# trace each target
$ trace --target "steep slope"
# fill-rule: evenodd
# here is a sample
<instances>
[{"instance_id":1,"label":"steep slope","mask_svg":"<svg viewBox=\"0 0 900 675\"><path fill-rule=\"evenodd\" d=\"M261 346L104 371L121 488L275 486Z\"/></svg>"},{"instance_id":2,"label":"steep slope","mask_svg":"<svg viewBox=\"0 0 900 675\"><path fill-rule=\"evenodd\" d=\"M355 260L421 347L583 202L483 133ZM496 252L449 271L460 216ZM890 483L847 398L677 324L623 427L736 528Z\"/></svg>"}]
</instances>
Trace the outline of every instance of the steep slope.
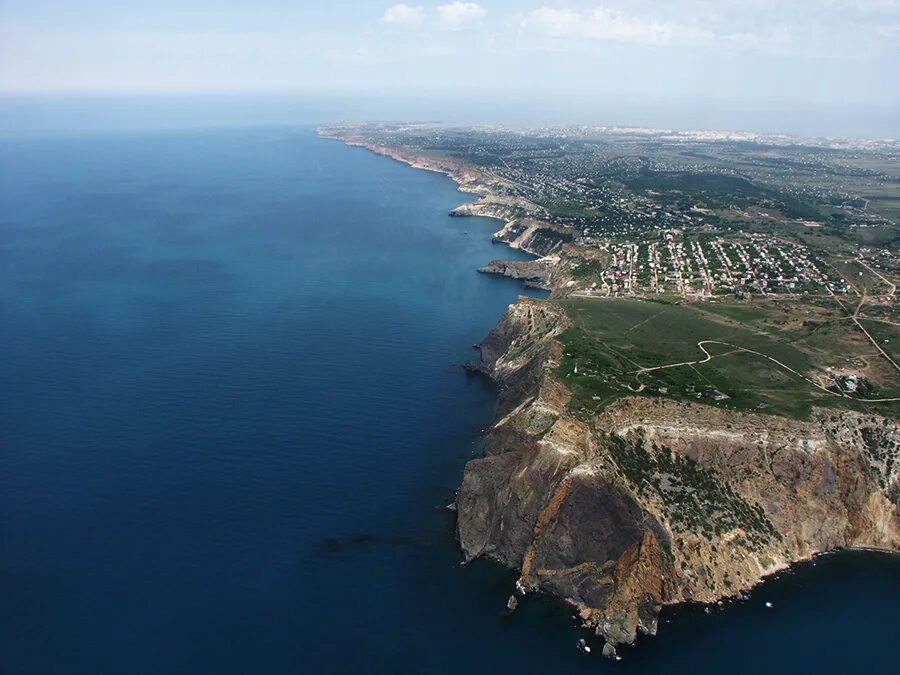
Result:
<instances>
[{"instance_id":1,"label":"steep slope","mask_svg":"<svg viewBox=\"0 0 900 675\"><path fill-rule=\"evenodd\" d=\"M706 405L637 397L621 399L590 420L577 419L567 408L571 394L555 373L563 351L556 337L568 325L565 313L554 303L521 298L481 344L482 369L502 387L497 418L486 437L486 456L468 462L458 497L458 539L467 560L486 555L520 571L520 591L544 591L568 600L607 643L604 653L613 655L616 644L633 642L639 631L654 633L662 605L686 601L711 602L743 591L768 574L823 551L856 546L900 550L900 433L896 421L873 415L817 410L810 421L722 410Z\"/></svg>"}]
</instances>

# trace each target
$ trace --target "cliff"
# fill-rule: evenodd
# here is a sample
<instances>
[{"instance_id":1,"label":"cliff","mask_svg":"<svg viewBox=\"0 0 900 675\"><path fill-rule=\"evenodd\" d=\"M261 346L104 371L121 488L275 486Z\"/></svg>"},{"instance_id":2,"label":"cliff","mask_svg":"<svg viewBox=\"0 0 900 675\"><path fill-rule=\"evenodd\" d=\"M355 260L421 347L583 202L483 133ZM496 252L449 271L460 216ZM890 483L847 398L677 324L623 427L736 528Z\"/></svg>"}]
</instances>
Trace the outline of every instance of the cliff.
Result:
<instances>
[{"instance_id":1,"label":"cliff","mask_svg":"<svg viewBox=\"0 0 900 675\"><path fill-rule=\"evenodd\" d=\"M364 137L347 130L333 130L321 127L317 132L322 137L341 141L350 146L361 147L404 163L412 167L445 174L457 183L460 191L477 195L476 201L463 204L451 210L449 215L457 217L479 216L497 219L503 222L503 227L493 235L493 240L536 255L545 256L557 250L564 244L573 240L576 234L570 227L549 222L543 218L549 215L544 208L522 197L514 196L515 186L511 181L466 163L442 155L430 155L417 151L377 144Z\"/></svg>"},{"instance_id":2,"label":"cliff","mask_svg":"<svg viewBox=\"0 0 900 675\"><path fill-rule=\"evenodd\" d=\"M844 410L815 409L808 421L662 398L624 397L588 417L570 411L571 392L557 372L564 354L558 336L569 326L569 318L557 302L520 298L480 345L480 370L497 382L501 391L496 418L485 437L485 456L467 462L457 498L457 535L465 560L488 556L520 572L516 592L545 592L564 599L575 607L584 623L605 640L604 655L615 655L616 645L633 643L639 633L655 633L659 611L666 605L692 601L710 603L742 593L768 575L822 552L860 546L900 552L900 429L893 418ZM452 210L451 216L491 216L505 222L493 239L544 257L533 261L493 261L479 271L507 275L563 294L574 282L559 263L574 232L547 219L541 207L519 197L505 179L450 158L378 145L344 131L334 137L420 168L445 173L478 199Z\"/></svg>"},{"instance_id":3,"label":"cliff","mask_svg":"<svg viewBox=\"0 0 900 675\"><path fill-rule=\"evenodd\" d=\"M554 267L558 262L558 258L545 257L537 260L516 261L500 260L494 260L477 270L482 273L497 274L515 279L522 280L526 286L546 290L552 290L551 283L554 279Z\"/></svg>"},{"instance_id":4,"label":"cliff","mask_svg":"<svg viewBox=\"0 0 900 675\"><path fill-rule=\"evenodd\" d=\"M591 419L579 419L566 408L571 394L555 373L563 350L556 337L568 325L565 313L553 303L521 298L481 344L481 368L501 386L498 415L486 437L485 456L467 463L457 501L459 543L467 560L486 555L520 571L519 591L542 591L563 598L576 607L583 620L608 642L603 653L613 655L617 644L633 642L639 632L655 633L658 614L663 605L688 601L711 602L743 592L771 573L821 552L855 546L900 550L900 431L895 421L877 415L817 410L808 422L749 412L726 411L706 405L637 397L622 398Z\"/></svg>"}]
</instances>

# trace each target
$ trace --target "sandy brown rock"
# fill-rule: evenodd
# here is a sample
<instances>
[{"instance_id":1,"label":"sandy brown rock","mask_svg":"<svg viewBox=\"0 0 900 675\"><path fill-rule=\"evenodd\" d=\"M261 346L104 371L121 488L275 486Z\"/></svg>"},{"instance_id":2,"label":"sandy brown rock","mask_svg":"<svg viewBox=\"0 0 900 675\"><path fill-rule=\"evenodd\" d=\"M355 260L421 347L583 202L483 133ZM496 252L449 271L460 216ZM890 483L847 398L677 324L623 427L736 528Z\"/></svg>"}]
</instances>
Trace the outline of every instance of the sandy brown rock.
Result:
<instances>
[{"instance_id":1,"label":"sandy brown rock","mask_svg":"<svg viewBox=\"0 0 900 675\"><path fill-rule=\"evenodd\" d=\"M686 601L714 602L747 589L765 576L820 552L854 546L900 551L900 429L895 418L818 409L808 422L662 399L633 397L619 400L591 420L576 419L568 410L570 392L554 375L563 350L555 338L567 325L566 315L554 304L521 298L480 345L482 370L502 388L497 416L485 440L485 456L468 462L457 498L457 534L466 560L486 555L520 571L519 589L552 593L574 605L584 621L606 640L603 655L614 656L616 644L633 642L639 632L655 633L661 606ZM452 216L488 216L504 221L493 240L543 256L591 258L602 254L570 247L575 231L551 222L543 207L516 196L509 180L451 159L374 145L364 139L341 135L340 139L421 168L447 174L477 200L453 209ZM482 269L547 286L563 296L577 282L565 276L565 265L543 261L520 262L496 261Z\"/></svg>"},{"instance_id":2,"label":"sandy brown rock","mask_svg":"<svg viewBox=\"0 0 900 675\"><path fill-rule=\"evenodd\" d=\"M522 261L494 260L478 269L482 273L497 274L516 279L522 280L526 286L550 291L555 261L547 258L543 258L538 260Z\"/></svg>"},{"instance_id":3,"label":"sandy brown rock","mask_svg":"<svg viewBox=\"0 0 900 675\"><path fill-rule=\"evenodd\" d=\"M444 173L457 183L461 191L479 196L476 201L460 205L450 211L450 215L459 217L478 216L494 218L504 222L503 227L493 235L494 241L541 256L549 255L574 239L577 233L569 226L548 222L548 213L546 209L526 199L508 194L514 184L503 178L465 163L440 155L433 155L375 144L361 136L345 133L331 136L327 130L319 129L319 135L340 140L351 146L358 146L405 163L415 168Z\"/></svg>"},{"instance_id":4,"label":"sandy brown rock","mask_svg":"<svg viewBox=\"0 0 900 675\"><path fill-rule=\"evenodd\" d=\"M458 536L465 558L487 555L521 571L520 586L527 590L548 592L570 602L610 645L633 642L639 632L655 633L661 606L686 601L713 602L746 589L767 575L820 552L847 547L874 547L900 551L900 476L900 431L895 420L851 412L817 411L809 421L723 410L706 405L637 397L621 399L589 421L578 420L566 409L571 394L554 375L562 351L556 338L568 321L555 304L521 298L481 344L482 368L502 387L497 418L486 438L486 456L467 463L458 498Z\"/></svg>"}]
</instances>

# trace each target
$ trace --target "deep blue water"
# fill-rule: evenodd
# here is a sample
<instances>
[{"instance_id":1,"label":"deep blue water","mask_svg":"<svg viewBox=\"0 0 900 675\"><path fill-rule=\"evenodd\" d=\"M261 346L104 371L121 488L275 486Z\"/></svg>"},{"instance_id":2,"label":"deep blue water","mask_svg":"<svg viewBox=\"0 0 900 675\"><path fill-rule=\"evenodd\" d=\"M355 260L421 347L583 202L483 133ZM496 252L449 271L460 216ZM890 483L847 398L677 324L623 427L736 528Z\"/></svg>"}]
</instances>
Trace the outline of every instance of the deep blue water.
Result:
<instances>
[{"instance_id":1,"label":"deep blue water","mask_svg":"<svg viewBox=\"0 0 900 675\"><path fill-rule=\"evenodd\" d=\"M450 513L434 508L450 502L466 459L478 450L479 431L491 420L496 391L458 367L522 289L513 281L475 274L478 264L516 252L490 245L491 220L449 218L446 211L463 200L451 180L313 136L308 129L263 128L2 138L0 200L0 673L19 675L66 673L561 673L623 670L638 673L860 672L893 665L900 591L900 561L875 554L833 555L764 586L748 602L708 616L694 607L666 612L660 637L644 640L617 665L578 653L570 612L553 602L528 598L511 620L502 613L515 577L484 561L460 569Z\"/></svg>"}]
</instances>

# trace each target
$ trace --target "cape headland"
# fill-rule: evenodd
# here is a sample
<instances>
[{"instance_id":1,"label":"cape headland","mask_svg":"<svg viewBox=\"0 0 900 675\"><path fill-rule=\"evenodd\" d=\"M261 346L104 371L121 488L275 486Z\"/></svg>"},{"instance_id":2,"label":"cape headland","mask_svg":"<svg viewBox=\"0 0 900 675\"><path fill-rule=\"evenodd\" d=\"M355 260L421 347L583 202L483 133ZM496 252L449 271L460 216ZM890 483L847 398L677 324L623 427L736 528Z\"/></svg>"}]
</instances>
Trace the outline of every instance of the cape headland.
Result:
<instances>
[{"instance_id":1,"label":"cape headland","mask_svg":"<svg viewBox=\"0 0 900 675\"><path fill-rule=\"evenodd\" d=\"M822 552L858 546L900 551L900 472L897 462L900 433L895 421L883 416L816 409L808 422L752 412L722 411L705 404L632 396L620 398L598 413L581 417L570 410L573 394L559 374L565 347L559 339L572 320L555 304L522 298L481 344L482 367L501 387L499 415L485 438L486 456L467 463L458 499L458 539L467 561L485 554L521 571L519 591L543 590L573 603L585 624L605 638L609 655L619 643L632 643L639 632L654 634L662 605L691 601L709 603L742 593L769 575Z\"/></svg>"},{"instance_id":2,"label":"cape headland","mask_svg":"<svg viewBox=\"0 0 900 675\"><path fill-rule=\"evenodd\" d=\"M719 176L696 192L669 177L641 192L647 174L616 173L613 183L631 186L632 209L657 219L649 235L592 232L583 219L567 217L571 207L546 186L546 174L534 170L535 140L501 140L508 155L485 143L485 134L454 136L455 151L447 152L447 133L414 127L343 125L319 129L320 135L357 145L420 168L445 173L478 199L452 210L454 215L490 216L504 222L494 239L537 255L536 261L493 261L479 271L503 274L552 291L548 301L521 297L480 344L477 368L500 386L498 414L485 436L485 456L467 462L456 500L458 541L466 562L484 555L520 572L514 593L546 592L573 604L584 625L604 639L606 657L642 633L654 634L662 607L683 602L713 603L742 594L769 575L824 552L858 547L900 552L900 380L890 338L897 334L893 311L898 267L891 254L841 238L839 251L818 251L807 236L808 221L788 217L803 209L768 185L759 188L759 204L739 202L749 189L736 182L728 199L713 201L710 185L725 189ZM809 269L837 269L823 280L811 272L761 274L750 260L735 261L761 236L769 236L760 261L814 258ZM779 223L774 234L760 235L760 229L739 219L756 209ZM560 176L557 185L581 195L587 179ZM437 151L421 141L430 134L442 137ZM722 268L717 273L710 259L721 252ZM667 220L675 208L678 228ZM559 153L574 152L568 142Z\"/></svg>"}]
</instances>

